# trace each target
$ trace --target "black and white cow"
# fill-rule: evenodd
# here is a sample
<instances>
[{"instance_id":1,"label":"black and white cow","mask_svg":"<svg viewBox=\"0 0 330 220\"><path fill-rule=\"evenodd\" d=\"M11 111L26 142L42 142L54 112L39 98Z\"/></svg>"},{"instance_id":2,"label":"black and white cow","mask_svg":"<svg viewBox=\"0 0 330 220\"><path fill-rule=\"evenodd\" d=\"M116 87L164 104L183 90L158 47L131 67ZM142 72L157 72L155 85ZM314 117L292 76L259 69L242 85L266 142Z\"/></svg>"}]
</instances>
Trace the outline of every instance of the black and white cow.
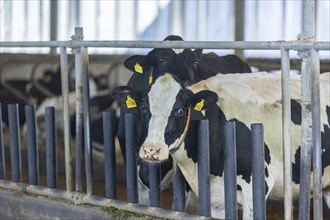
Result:
<instances>
[{"instance_id":1,"label":"black and white cow","mask_svg":"<svg viewBox=\"0 0 330 220\"><path fill-rule=\"evenodd\" d=\"M219 73L228 73L232 72L239 73L251 72L250 67L235 55L231 55L220 57L214 53L202 54L202 50L180 49L154 49L146 55L134 55L128 58L124 62L124 66L133 72L127 84L129 87L133 88L137 91L145 91L155 79L167 72L172 72L182 83L191 84L206 79ZM129 105L130 101L125 94L125 88L120 91L113 90L114 96L120 104L120 112L118 132L117 136L124 156L125 154L125 132L124 115L127 113L132 113L136 115L137 123L136 129L137 135L137 142L139 146L144 140L145 136L143 124L139 123L143 120L143 115L140 108L136 108L135 105ZM162 164L161 169L162 176L161 189L167 188L170 179L173 175L172 164ZM148 169L146 164L140 164L139 177L147 189L149 187L148 174ZM165 41L184 41L180 36L170 35L163 40ZM148 203L148 196L142 196L143 193L140 193L140 203ZM120 95L116 94L121 93Z\"/></svg>"},{"instance_id":2,"label":"black and white cow","mask_svg":"<svg viewBox=\"0 0 330 220\"><path fill-rule=\"evenodd\" d=\"M211 217L224 218L224 205L223 146L222 140L223 134L223 121L236 121L237 142L237 184L238 194L237 201L243 206L243 219L252 219L253 215L251 155L251 132L249 126L253 123L260 122L264 124L266 198L277 199L283 199L283 175L282 128L281 117L282 113L281 96L281 82L280 75L257 73L240 75L236 74L218 75L188 87L179 82L175 76L168 74L161 76L156 80L147 94L130 93L125 89L139 104L143 110L147 136L140 149L139 156L144 160L150 162L161 163L171 157L180 168L185 178L195 195L198 195L197 153L196 138L196 119L205 118L209 119L210 134L209 138L210 148L211 196ZM292 160L293 180L293 195L296 200L299 190L299 161L301 133L300 77L291 77L292 136L293 156ZM321 87L322 161L323 187L330 186L330 142L329 138L330 130L330 96L329 92L330 74L321 74Z\"/></svg>"}]
</instances>

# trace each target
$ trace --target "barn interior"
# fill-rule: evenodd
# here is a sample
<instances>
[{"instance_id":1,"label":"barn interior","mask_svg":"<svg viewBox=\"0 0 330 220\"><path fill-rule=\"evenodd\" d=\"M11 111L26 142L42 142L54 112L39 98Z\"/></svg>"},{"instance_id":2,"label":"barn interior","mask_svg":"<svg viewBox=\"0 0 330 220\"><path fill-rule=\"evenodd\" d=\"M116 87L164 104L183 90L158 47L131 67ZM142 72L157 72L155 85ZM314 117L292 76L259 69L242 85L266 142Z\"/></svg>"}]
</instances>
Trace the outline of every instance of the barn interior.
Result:
<instances>
[{"instance_id":1,"label":"barn interior","mask_svg":"<svg viewBox=\"0 0 330 220\"><path fill-rule=\"evenodd\" d=\"M8 104L18 103L22 149L23 182L28 184L27 165L27 147L26 130L24 126L25 114L24 109L25 105L35 105L37 110L44 102L61 96L60 81L60 48L47 46L33 47L29 46L29 42L57 42L74 40L75 27L83 27L83 41L146 41L162 41L167 35L179 35L186 41L198 42L211 41L236 41L249 42L292 41L299 40L304 29L303 1L259 1L255 0L243 1L186 1L164 0L111 1L103 0L88 1L52 0L26 1L0 1L0 43L13 42L12 46L0 46L0 99L3 124L4 157L6 162L6 176L2 179L11 179L10 149L10 132L6 118L8 114ZM131 48L103 47L88 47L88 73L96 87L95 95L111 97L111 90L120 85L126 85L131 75L131 71L125 68L123 63L126 58L136 54L146 54L153 48ZM253 71L264 71L276 73L281 71L281 51L269 49L258 50L250 49L205 49L204 52L214 52L220 56L234 53L251 66ZM315 1L315 27L313 41L322 42L330 42L330 1ZM93 159L94 194L101 196L105 195L103 153L94 152ZM57 141L59 182L57 188L66 189L63 133L59 133ZM118 195L119 200L125 200L125 167L119 147L117 145L117 177L120 183ZM46 185L45 168L46 164L45 137L40 137L39 143L40 159L40 185ZM67 50L68 56L69 90L75 91L75 49ZM302 56L296 51L290 51L290 69L293 74L301 74ZM282 219L284 214L283 204L268 204L267 219ZM330 50L319 51L320 61L320 73L330 72ZM102 109L91 109L91 118L99 118L103 111L110 108L112 102L104 97L98 104L102 105ZM172 201L172 190L168 190L163 193L162 208L171 209ZM299 217L296 208L293 217ZM25 46L15 46L15 42L20 43ZM328 209L325 216L330 216ZM59 106L59 111L64 107Z\"/></svg>"}]
</instances>

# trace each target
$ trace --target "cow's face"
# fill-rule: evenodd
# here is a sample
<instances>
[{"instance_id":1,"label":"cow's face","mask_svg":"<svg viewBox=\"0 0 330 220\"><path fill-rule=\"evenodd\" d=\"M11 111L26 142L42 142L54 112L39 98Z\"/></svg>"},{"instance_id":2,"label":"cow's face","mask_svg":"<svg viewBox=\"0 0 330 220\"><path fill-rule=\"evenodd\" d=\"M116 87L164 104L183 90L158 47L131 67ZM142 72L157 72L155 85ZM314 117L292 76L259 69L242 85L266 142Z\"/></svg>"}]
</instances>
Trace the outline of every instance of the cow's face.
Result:
<instances>
[{"instance_id":1,"label":"cow's face","mask_svg":"<svg viewBox=\"0 0 330 220\"><path fill-rule=\"evenodd\" d=\"M210 91L201 91L195 94L181 84L170 74L166 73L166 74L158 78L153 85L141 104L143 105L143 111L147 116L147 121L146 123L148 127L146 138L139 151L139 156L144 160L150 162L160 162L168 159L169 154L176 152L182 145L191 120L190 115L191 111L200 111L207 108L216 102L217 98L216 94Z\"/></svg>"}]
</instances>

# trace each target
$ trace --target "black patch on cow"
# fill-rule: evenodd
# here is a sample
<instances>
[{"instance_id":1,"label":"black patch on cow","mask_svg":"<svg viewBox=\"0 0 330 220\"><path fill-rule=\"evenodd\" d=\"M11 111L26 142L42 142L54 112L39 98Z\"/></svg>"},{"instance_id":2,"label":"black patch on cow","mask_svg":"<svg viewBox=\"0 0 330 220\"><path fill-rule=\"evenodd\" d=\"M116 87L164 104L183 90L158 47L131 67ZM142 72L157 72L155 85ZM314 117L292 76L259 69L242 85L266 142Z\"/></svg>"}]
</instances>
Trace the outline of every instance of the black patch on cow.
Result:
<instances>
[{"instance_id":1,"label":"black patch on cow","mask_svg":"<svg viewBox=\"0 0 330 220\"><path fill-rule=\"evenodd\" d=\"M265 171L265 177L268 178L269 176L268 168L266 166Z\"/></svg>"},{"instance_id":2,"label":"black patch on cow","mask_svg":"<svg viewBox=\"0 0 330 220\"><path fill-rule=\"evenodd\" d=\"M301 105L297 100L291 99L291 121L296 125L301 125L302 117L302 109Z\"/></svg>"},{"instance_id":3,"label":"black patch on cow","mask_svg":"<svg viewBox=\"0 0 330 220\"><path fill-rule=\"evenodd\" d=\"M322 177L324 173L324 169L328 166L330 166L330 129L328 125L324 124L323 125L323 132L321 132L321 139L322 159ZM294 156L295 160L292 164L292 180L297 184L301 183L300 182L300 172L301 152L301 146L299 146L296 151ZM330 124L330 107L326 105L326 112L328 124ZM313 159L311 159L311 172L313 169Z\"/></svg>"},{"instance_id":4,"label":"black patch on cow","mask_svg":"<svg viewBox=\"0 0 330 220\"><path fill-rule=\"evenodd\" d=\"M269 188L267 182L265 180L265 194L267 194L269 190Z\"/></svg>"},{"instance_id":5,"label":"black patch on cow","mask_svg":"<svg viewBox=\"0 0 330 220\"><path fill-rule=\"evenodd\" d=\"M190 98L184 90L180 90L176 97L176 102L175 102L173 107L165 129L165 143L169 146L174 143L176 139L180 138L180 137L183 133L186 123L187 117Z\"/></svg>"},{"instance_id":6,"label":"black patch on cow","mask_svg":"<svg viewBox=\"0 0 330 220\"><path fill-rule=\"evenodd\" d=\"M237 191L242 191L242 187L238 184L237 185Z\"/></svg>"}]
</instances>

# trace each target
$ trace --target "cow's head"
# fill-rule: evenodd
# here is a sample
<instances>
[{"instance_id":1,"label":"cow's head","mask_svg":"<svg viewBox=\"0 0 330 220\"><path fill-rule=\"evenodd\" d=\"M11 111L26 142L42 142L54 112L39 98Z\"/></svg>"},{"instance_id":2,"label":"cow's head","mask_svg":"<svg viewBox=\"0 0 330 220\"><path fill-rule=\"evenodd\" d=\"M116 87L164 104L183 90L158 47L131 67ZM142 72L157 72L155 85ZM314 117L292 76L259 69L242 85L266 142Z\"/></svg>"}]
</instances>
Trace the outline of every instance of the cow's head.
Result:
<instances>
[{"instance_id":1,"label":"cow's head","mask_svg":"<svg viewBox=\"0 0 330 220\"><path fill-rule=\"evenodd\" d=\"M155 81L156 78L168 72L170 72L177 77L180 81L185 82L194 82L194 77L198 62L200 58L200 54L201 50L192 51L191 49L160 49L156 48L151 51L146 55L134 55L128 58L124 62L124 66L138 75L147 74L149 78L148 82L150 84ZM171 35L164 39L164 41L184 41L180 36ZM141 77L141 80L146 79L146 77Z\"/></svg>"},{"instance_id":2,"label":"cow's head","mask_svg":"<svg viewBox=\"0 0 330 220\"><path fill-rule=\"evenodd\" d=\"M168 159L170 153L173 153L182 146L186 133L188 130L190 120L194 119L190 117L194 111L200 114L200 111L208 109L212 105L216 103L217 99L216 93L206 90L201 91L195 94L178 81L176 77L168 73L158 78L141 100L139 103L142 113L147 130L143 131L146 133L145 140L140 148L139 155L143 160L151 162L160 162Z\"/></svg>"}]
</instances>

